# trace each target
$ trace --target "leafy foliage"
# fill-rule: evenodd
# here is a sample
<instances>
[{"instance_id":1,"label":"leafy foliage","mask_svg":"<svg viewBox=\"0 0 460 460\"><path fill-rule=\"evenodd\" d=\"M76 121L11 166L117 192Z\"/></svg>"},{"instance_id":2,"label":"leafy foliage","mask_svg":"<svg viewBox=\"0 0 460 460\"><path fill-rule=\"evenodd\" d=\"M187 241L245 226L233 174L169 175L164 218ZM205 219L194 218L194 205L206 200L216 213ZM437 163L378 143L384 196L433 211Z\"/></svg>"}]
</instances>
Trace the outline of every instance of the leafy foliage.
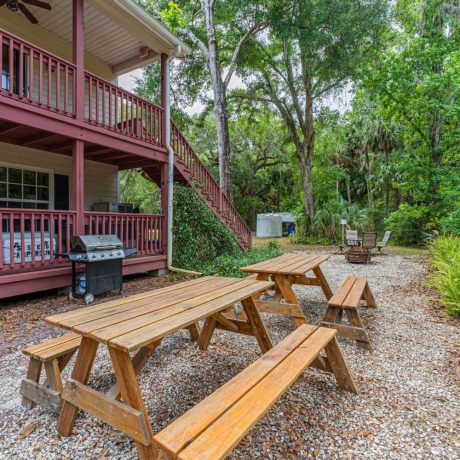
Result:
<instances>
[{"instance_id":1,"label":"leafy foliage","mask_svg":"<svg viewBox=\"0 0 460 460\"><path fill-rule=\"evenodd\" d=\"M237 59L235 72L240 79L238 87L227 94L231 151L232 191L235 207L254 230L256 213L288 210L299 216L300 240L311 242L336 240L340 234L337 224L341 216L347 218L350 228L394 231L392 241L410 245L424 244L431 234L460 235L460 153L458 146L460 119L460 32L457 0L372 0L368 2L345 1L283 0L244 2L240 0L215 1L215 19L221 69L228 69L236 44L253 23L260 22L268 26L243 44ZM216 123L212 116L211 84L207 64L199 51L173 65L172 82L174 117L214 176L218 178ZM137 0L151 12L161 13L171 29L187 28L203 41L207 40L200 1ZM157 64L151 64L139 83L138 92L145 97L158 102L159 75ZM142 184L132 181L132 186L139 189L134 195L146 210L153 207L141 200L149 195ZM191 116L184 111L197 101L203 104L203 112ZM345 88L345 104L339 100L341 88Z\"/></svg>"},{"instance_id":2,"label":"leafy foliage","mask_svg":"<svg viewBox=\"0 0 460 460\"><path fill-rule=\"evenodd\" d=\"M368 221L368 213L367 209L360 209L357 204L348 204L345 200L341 199L336 201L331 201L322 206L316 214L314 218L313 225L314 229L330 237L333 241L337 243L340 233L340 219L346 219L348 227L354 229L361 231L365 228Z\"/></svg>"},{"instance_id":3,"label":"leafy foliage","mask_svg":"<svg viewBox=\"0 0 460 460\"><path fill-rule=\"evenodd\" d=\"M236 277L245 277L249 275L241 271L239 268L266 260L282 255L282 252L275 241L270 241L265 246L251 249L244 254L236 255L224 254L205 264L202 270L205 274L214 275Z\"/></svg>"},{"instance_id":4,"label":"leafy foliage","mask_svg":"<svg viewBox=\"0 0 460 460\"><path fill-rule=\"evenodd\" d=\"M188 187L175 184L174 189L173 245L173 264L177 267L198 271L202 271L204 266L222 255L236 257L241 254L241 250L226 227L222 224L204 203L194 190Z\"/></svg>"},{"instance_id":5,"label":"leafy foliage","mask_svg":"<svg viewBox=\"0 0 460 460\"><path fill-rule=\"evenodd\" d=\"M460 237L442 237L433 240L430 246L430 250L432 257L432 262L436 270L431 282L431 285L438 290L441 296L440 302L448 311L451 315L460 316Z\"/></svg>"},{"instance_id":6,"label":"leafy foliage","mask_svg":"<svg viewBox=\"0 0 460 460\"><path fill-rule=\"evenodd\" d=\"M454 211L447 216L442 225L443 232L447 235L456 236L460 236L460 207Z\"/></svg>"},{"instance_id":7,"label":"leafy foliage","mask_svg":"<svg viewBox=\"0 0 460 460\"><path fill-rule=\"evenodd\" d=\"M424 228L426 220L427 208L422 206L410 206L406 204L402 204L397 211L393 212L386 221L387 228L392 231L392 239L397 243L403 245L415 245L421 243L425 235Z\"/></svg>"}]
</instances>

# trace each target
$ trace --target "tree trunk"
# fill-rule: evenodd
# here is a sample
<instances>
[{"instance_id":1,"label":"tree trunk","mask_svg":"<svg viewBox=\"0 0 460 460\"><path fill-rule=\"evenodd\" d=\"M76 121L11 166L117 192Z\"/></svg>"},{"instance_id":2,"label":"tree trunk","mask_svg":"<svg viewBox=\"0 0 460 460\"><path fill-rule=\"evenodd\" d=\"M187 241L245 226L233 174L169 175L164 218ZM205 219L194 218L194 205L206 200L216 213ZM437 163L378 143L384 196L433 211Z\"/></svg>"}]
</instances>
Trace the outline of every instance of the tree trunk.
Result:
<instances>
[{"instance_id":1,"label":"tree trunk","mask_svg":"<svg viewBox=\"0 0 460 460\"><path fill-rule=\"evenodd\" d=\"M231 198L231 176L230 153L230 148L228 118L226 106L226 93L218 58L218 54L217 41L215 31L213 7L208 0L203 0L202 3L205 16L208 41L209 62L209 66L214 98L214 111L217 134L217 144L219 165L220 181L220 185L227 196Z\"/></svg>"},{"instance_id":2,"label":"tree trunk","mask_svg":"<svg viewBox=\"0 0 460 460\"><path fill-rule=\"evenodd\" d=\"M347 175L346 182L347 196L347 200L350 205L351 203L351 190L350 183L350 179Z\"/></svg>"},{"instance_id":3,"label":"tree trunk","mask_svg":"<svg viewBox=\"0 0 460 460\"><path fill-rule=\"evenodd\" d=\"M385 217L388 217L389 213L390 197L391 184L389 171L390 161L390 150L387 148L384 150L385 162L387 168L385 180L385 184L384 213Z\"/></svg>"},{"instance_id":4,"label":"tree trunk","mask_svg":"<svg viewBox=\"0 0 460 460\"><path fill-rule=\"evenodd\" d=\"M305 113L305 126L303 147L300 155L302 170L302 183L304 195L304 204L306 213L310 221L310 226L312 225L315 213L314 206L312 172L314 153L314 135L313 110L312 87L310 81L306 86L305 90L306 94Z\"/></svg>"}]
</instances>

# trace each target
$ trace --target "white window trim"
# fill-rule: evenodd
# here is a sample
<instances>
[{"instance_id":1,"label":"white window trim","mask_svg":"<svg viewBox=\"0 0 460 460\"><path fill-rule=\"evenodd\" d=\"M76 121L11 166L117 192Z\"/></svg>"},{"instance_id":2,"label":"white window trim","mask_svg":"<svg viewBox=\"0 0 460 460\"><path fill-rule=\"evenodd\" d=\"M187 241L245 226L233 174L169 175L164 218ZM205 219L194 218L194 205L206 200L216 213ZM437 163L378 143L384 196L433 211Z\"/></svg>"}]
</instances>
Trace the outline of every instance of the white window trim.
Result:
<instances>
[{"instance_id":1,"label":"white window trim","mask_svg":"<svg viewBox=\"0 0 460 460\"><path fill-rule=\"evenodd\" d=\"M44 172L49 174L50 181L49 184L49 210L54 210L55 205L54 202L54 170L45 168L32 166L28 165L14 163L2 161L0 161L0 166L4 166L10 168L14 168L38 172ZM36 200L26 200L20 199L22 200L14 200L12 201L31 202L39 202Z\"/></svg>"}]
</instances>

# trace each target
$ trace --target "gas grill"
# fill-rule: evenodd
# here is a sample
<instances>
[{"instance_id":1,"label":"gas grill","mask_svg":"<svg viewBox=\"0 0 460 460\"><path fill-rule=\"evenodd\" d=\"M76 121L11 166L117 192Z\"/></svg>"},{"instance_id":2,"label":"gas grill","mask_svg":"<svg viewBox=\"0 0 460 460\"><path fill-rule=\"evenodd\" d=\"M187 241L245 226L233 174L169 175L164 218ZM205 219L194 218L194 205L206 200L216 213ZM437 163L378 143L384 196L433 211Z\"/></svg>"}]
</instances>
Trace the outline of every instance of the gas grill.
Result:
<instances>
[{"instance_id":1,"label":"gas grill","mask_svg":"<svg viewBox=\"0 0 460 460\"><path fill-rule=\"evenodd\" d=\"M137 252L136 248L123 248L123 244L116 235L80 235L71 237L71 252L65 255L72 263L72 286L71 297L77 295L82 295L86 303L91 303L94 299L94 295L114 290L118 290L122 296L123 292L123 278L122 267L123 259ZM77 274L77 264L85 264L85 283L79 283L79 288L77 291L77 276L81 278L82 274Z\"/></svg>"}]
</instances>

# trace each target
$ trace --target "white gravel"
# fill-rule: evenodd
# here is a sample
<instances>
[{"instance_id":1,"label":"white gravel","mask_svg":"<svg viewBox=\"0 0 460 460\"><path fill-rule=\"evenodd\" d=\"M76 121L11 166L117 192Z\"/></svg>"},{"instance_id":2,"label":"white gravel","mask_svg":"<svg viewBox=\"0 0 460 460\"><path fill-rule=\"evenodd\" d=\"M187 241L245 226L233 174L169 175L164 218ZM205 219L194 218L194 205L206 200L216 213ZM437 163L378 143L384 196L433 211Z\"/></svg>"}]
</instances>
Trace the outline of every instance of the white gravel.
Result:
<instances>
[{"instance_id":1,"label":"white gravel","mask_svg":"<svg viewBox=\"0 0 460 460\"><path fill-rule=\"evenodd\" d=\"M430 299L431 292L424 287L427 272L419 256L391 256L375 258L370 265L347 265L342 256L333 256L322 267L333 289L337 288L346 276L355 274L367 276L378 304L378 309L361 308L361 316L373 342L374 352L363 351L352 342L339 340L360 389L359 395L352 395L337 388L331 375L309 369L243 440L230 457L236 459L301 459L305 458L370 459L460 459L460 403L458 379L455 370L458 364L460 337L458 325L432 306ZM80 414L73 435L67 438L59 438L56 433L56 416L39 407L27 411L20 406L19 384L26 371L27 359L20 351L29 342L26 335L23 344L0 357L0 459L130 459L136 457L135 444L125 436L86 414ZM254 339L218 331L215 335L207 353L198 351L186 332L180 332L166 339L141 374L140 381L154 430L159 430L220 386L260 356ZM295 290L308 319L313 323L318 323L325 311L325 301L319 288L296 285ZM100 349L90 383L97 389L106 391L114 381L106 351ZM294 329L290 318L271 315L263 315L276 343ZM20 432L29 424L36 424L34 431L21 440Z\"/></svg>"}]
</instances>

